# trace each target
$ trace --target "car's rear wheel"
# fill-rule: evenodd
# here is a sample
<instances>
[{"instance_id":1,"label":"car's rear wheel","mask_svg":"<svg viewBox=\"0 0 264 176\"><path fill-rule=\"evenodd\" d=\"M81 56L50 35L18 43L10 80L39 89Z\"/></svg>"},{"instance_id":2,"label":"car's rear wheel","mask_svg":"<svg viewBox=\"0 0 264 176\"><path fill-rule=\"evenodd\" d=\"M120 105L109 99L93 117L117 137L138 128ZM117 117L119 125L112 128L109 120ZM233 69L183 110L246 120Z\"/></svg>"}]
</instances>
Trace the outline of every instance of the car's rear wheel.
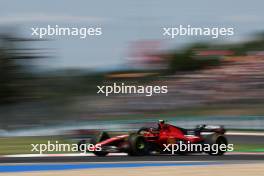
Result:
<instances>
[{"instance_id":1,"label":"car's rear wheel","mask_svg":"<svg viewBox=\"0 0 264 176\"><path fill-rule=\"evenodd\" d=\"M148 155L149 153L149 146L147 142L143 136L136 134L132 134L130 135L128 140L130 149L129 150L129 155L134 156L139 156Z\"/></svg>"},{"instance_id":2,"label":"car's rear wheel","mask_svg":"<svg viewBox=\"0 0 264 176\"><path fill-rule=\"evenodd\" d=\"M99 132L101 133L97 136L99 137L97 137L92 140L92 144L96 145L97 144L105 140L110 138L108 134L105 132ZM103 151L94 151L93 153L97 156L98 156L102 157L107 155L109 152Z\"/></svg>"},{"instance_id":3,"label":"car's rear wheel","mask_svg":"<svg viewBox=\"0 0 264 176\"><path fill-rule=\"evenodd\" d=\"M209 137L204 141L206 141L205 143L210 145L211 149L212 150L208 151L208 154L211 155L219 156L224 154L225 153L227 149L226 150L228 143L228 142L225 136L217 134L213 134L213 135ZM225 148L220 146L222 146L225 145Z\"/></svg>"}]
</instances>

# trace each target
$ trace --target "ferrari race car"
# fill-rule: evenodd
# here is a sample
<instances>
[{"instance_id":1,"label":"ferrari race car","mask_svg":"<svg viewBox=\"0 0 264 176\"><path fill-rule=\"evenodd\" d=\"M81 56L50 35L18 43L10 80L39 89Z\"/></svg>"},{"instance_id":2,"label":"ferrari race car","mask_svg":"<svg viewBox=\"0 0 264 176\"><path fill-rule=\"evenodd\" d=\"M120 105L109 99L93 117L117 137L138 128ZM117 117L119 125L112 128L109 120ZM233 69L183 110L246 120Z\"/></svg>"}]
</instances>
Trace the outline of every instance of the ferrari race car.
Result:
<instances>
[{"instance_id":1,"label":"ferrari race car","mask_svg":"<svg viewBox=\"0 0 264 176\"><path fill-rule=\"evenodd\" d=\"M169 124L165 123L164 120L160 120L157 127L145 127L141 128L136 132L128 134L111 137L109 135L107 132L101 132L97 137L93 138L90 142L95 146L100 146L100 150L94 150L93 153L98 156L105 156L109 153L125 152L132 156L140 156L154 154L185 154L189 153L200 152L207 153L211 155L223 155L227 149L219 146L223 145L228 146L228 141L224 134L225 134L226 130L221 126L200 125L193 129L185 129ZM191 150L187 147L195 144L200 146L197 151ZM82 140L78 144L80 147L88 141ZM185 150L178 150L180 145L185 145ZM203 149L207 146L206 150Z\"/></svg>"}]
</instances>

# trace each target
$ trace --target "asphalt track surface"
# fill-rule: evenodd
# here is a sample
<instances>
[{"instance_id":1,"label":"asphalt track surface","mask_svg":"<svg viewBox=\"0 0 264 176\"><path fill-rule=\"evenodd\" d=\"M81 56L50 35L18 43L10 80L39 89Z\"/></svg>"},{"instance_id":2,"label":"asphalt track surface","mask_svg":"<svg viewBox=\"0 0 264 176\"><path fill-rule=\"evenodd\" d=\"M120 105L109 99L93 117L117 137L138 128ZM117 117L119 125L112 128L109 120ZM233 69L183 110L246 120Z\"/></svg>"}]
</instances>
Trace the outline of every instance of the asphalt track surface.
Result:
<instances>
[{"instance_id":1,"label":"asphalt track surface","mask_svg":"<svg viewBox=\"0 0 264 176\"><path fill-rule=\"evenodd\" d=\"M0 158L0 163L45 163L78 162L124 162L145 161L231 161L229 160L238 161L252 160L264 161L264 155L253 155L249 154L243 155L236 154L234 155L215 156L203 155L188 155L184 156L178 155L166 155L144 156L139 157L123 156L112 156L100 157L92 156L94 157L79 156L75 156L55 157L24 157Z\"/></svg>"},{"instance_id":2,"label":"asphalt track surface","mask_svg":"<svg viewBox=\"0 0 264 176\"><path fill-rule=\"evenodd\" d=\"M108 156L104 157L88 156L66 156L60 157L56 156L42 157L0 157L0 163L49 163L82 162L121 162L148 161L228 161L232 160L237 161L264 161L264 153L255 153L233 154L229 153L229 154L221 156L213 156L202 154L198 154L192 155L194 154L184 155L161 155L143 156L139 157L125 156ZM264 136L239 136L227 135L229 143L241 143L260 144L264 146Z\"/></svg>"}]
</instances>

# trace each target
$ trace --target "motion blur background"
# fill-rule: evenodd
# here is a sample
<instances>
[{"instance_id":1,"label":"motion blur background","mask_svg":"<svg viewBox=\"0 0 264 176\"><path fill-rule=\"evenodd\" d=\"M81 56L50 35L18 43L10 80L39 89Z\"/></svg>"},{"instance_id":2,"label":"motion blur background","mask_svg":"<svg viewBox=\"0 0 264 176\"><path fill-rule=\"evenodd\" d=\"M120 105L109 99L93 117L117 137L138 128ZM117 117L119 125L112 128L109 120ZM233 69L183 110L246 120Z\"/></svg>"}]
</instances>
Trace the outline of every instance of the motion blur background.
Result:
<instances>
[{"instance_id":1,"label":"motion blur background","mask_svg":"<svg viewBox=\"0 0 264 176\"><path fill-rule=\"evenodd\" d=\"M29 0L25 1L14 0L6 1L0 0L0 131L1 153L16 153L27 152L26 147L16 148L23 138L16 136L52 136L60 134L64 131L82 129L105 129L112 130L137 129L145 123L154 122L158 119L165 119L176 125L190 128L202 123L224 125L231 130L264 130L264 35L263 2L256 0L244 2L223 0L216 3L209 0L199 1L175 1L171 0L159 1L142 1L138 0L130 1L119 0L107 1L77 1L67 2L46 0L42 1ZM78 39L67 36L52 37L41 40L31 35L31 27L47 27L47 25L58 25L62 27L102 27L103 35L95 38ZM216 38L202 36L181 36L174 39L164 38L162 28L177 26L181 24L202 27L233 27L236 35ZM156 94L151 97L133 94L112 95L108 97L97 93L97 85L109 85L115 82L136 85L153 85L168 86L168 94ZM8 147L12 142L13 148Z\"/></svg>"}]
</instances>

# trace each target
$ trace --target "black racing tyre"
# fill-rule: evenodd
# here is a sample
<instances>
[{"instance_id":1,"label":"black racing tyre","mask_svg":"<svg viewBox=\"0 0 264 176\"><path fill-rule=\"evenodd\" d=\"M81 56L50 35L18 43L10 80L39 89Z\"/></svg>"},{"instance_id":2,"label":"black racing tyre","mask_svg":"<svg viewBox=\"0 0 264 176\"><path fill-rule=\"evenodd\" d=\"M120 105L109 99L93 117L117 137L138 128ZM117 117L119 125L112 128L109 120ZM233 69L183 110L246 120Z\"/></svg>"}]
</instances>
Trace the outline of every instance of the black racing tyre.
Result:
<instances>
[{"instance_id":1,"label":"black racing tyre","mask_svg":"<svg viewBox=\"0 0 264 176\"><path fill-rule=\"evenodd\" d=\"M211 150L207 153L210 155L220 156L224 154L227 151L225 150L220 150L220 147L223 143L227 148L228 142L227 138L223 135L219 134L215 134L208 136L205 140L205 144L209 144L211 146ZM216 151L212 149L214 144L216 146L218 150Z\"/></svg>"},{"instance_id":2,"label":"black racing tyre","mask_svg":"<svg viewBox=\"0 0 264 176\"><path fill-rule=\"evenodd\" d=\"M92 144L96 145L98 143L105 140L110 138L110 137L107 132L100 132L100 135L99 133L98 137L92 139ZM103 157L101 156L105 156L110 152L101 151L94 151L93 153L97 156Z\"/></svg>"},{"instance_id":3,"label":"black racing tyre","mask_svg":"<svg viewBox=\"0 0 264 176\"><path fill-rule=\"evenodd\" d=\"M147 142L143 136L136 134L131 134L128 139L130 149L129 150L129 155L134 156L141 156L148 155L149 153L149 146Z\"/></svg>"}]
</instances>

